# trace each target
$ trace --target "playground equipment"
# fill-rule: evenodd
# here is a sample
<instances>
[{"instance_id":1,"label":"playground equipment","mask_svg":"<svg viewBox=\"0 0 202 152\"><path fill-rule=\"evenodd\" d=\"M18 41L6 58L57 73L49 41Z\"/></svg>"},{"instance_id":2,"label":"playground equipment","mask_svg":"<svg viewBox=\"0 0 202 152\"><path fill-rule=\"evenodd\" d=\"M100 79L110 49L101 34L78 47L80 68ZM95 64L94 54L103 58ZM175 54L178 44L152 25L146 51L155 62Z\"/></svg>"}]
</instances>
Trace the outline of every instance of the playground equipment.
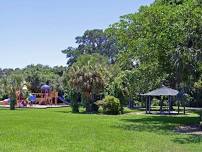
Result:
<instances>
[{"instance_id":1,"label":"playground equipment","mask_svg":"<svg viewBox=\"0 0 202 152\"><path fill-rule=\"evenodd\" d=\"M53 91L48 93L47 92L43 93L44 92L40 93L31 93L33 97L34 96L35 96L35 100L34 98L32 102L36 104L46 105L47 104L52 104L50 105L55 104L57 104L58 94L58 92Z\"/></svg>"},{"instance_id":2,"label":"playground equipment","mask_svg":"<svg viewBox=\"0 0 202 152\"><path fill-rule=\"evenodd\" d=\"M9 98L7 99L2 100L4 101L0 101L0 104L3 105L9 105L10 99Z\"/></svg>"},{"instance_id":3,"label":"playground equipment","mask_svg":"<svg viewBox=\"0 0 202 152\"><path fill-rule=\"evenodd\" d=\"M27 106L28 101L27 100L25 96L23 95L23 91L22 90L18 90L17 92L16 90L16 103L18 107L23 107Z\"/></svg>"},{"instance_id":4,"label":"playground equipment","mask_svg":"<svg viewBox=\"0 0 202 152\"><path fill-rule=\"evenodd\" d=\"M16 91L16 103L18 107L23 107L27 106L27 105L29 102L27 98L28 96L28 89L25 83L24 83L23 87L20 89Z\"/></svg>"},{"instance_id":5,"label":"playground equipment","mask_svg":"<svg viewBox=\"0 0 202 152\"><path fill-rule=\"evenodd\" d=\"M24 85L23 87L15 92L16 99L16 103L15 106L20 107L27 107L28 105L31 106L34 104L45 105L57 105L59 100L59 102L61 101L66 104L68 104L68 101L64 101L66 100L62 97L59 97L57 91L52 91L51 87L47 85L42 85L41 88L41 92L39 93L29 93L27 86ZM9 99L6 99L8 100L0 101L0 104L4 106L5 105L9 105Z\"/></svg>"},{"instance_id":6,"label":"playground equipment","mask_svg":"<svg viewBox=\"0 0 202 152\"><path fill-rule=\"evenodd\" d=\"M28 98L28 102L29 100L31 104L34 104L36 101L36 97L37 96L30 94Z\"/></svg>"},{"instance_id":7,"label":"playground equipment","mask_svg":"<svg viewBox=\"0 0 202 152\"><path fill-rule=\"evenodd\" d=\"M19 107L26 106L28 104L39 104L43 105L52 104L50 105L55 104L55 105L57 104L58 96L58 92L54 91L48 92L35 93L31 93L28 97L29 98L23 97L23 95L20 91L16 91L16 100L17 106L21 106Z\"/></svg>"},{"instance_id":8,"label":"playground equipment","mask_svg":"<svg viewBox=\"0 0 202 152\"><path fill-rule=\"evenodd\" d=\"M50 86L45 84L46 85L42 85L41 88L41 93L33 93L31 94L37 98L35 99L34 103L43 105L52 104L50 105L55 104L55 105L57 104L58 96L58 92L54 91L51 91L51 87Z\"/></svg>"}]
</instances>

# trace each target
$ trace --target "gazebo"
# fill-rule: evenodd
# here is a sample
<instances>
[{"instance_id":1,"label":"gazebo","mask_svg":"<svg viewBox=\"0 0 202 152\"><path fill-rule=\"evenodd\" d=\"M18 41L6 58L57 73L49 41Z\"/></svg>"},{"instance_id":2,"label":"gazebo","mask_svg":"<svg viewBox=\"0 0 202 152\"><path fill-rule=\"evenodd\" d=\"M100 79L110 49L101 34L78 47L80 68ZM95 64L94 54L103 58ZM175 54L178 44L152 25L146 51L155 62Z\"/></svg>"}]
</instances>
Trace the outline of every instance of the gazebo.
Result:
<instances>
[{"instance_id":1,"label":"gazebo","mask_svg":"<svg viewBox=\"0 0 202 152\"><path fill-rule=\"evenodd\" d=\"M173 97L176 97L179 93L179 91L169 88L165 86L161 86L163 87L154 90L150 92L143 94L140 95L145 96L146 96L146 114L149 113L151 113L151 105L152 97L160 97L160 111L162 114L162 103L163 105L161 97L163 96L167 96L168 98L168 104L169 106L168 111L170 115L171 111ZM179 113L179 101L178 103L178 115ZM184 105L184 115L185 113L185 103Z\"/></svg>"}]
</instances>

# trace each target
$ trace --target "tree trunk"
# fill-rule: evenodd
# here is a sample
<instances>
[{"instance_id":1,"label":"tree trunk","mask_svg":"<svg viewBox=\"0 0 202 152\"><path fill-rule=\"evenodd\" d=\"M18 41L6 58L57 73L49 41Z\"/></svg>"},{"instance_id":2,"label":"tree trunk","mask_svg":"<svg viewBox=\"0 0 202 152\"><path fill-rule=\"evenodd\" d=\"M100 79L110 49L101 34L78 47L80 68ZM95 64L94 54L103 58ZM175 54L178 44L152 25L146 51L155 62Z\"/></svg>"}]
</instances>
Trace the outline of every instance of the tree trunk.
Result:
<instances>
[{"instance_id":1,"label":"tree trunk","mask_svg":"<svg viewBox=\"0 0 202 152\"><path fill-rule=\"evenodd\" d=\"M15 110L16 99L14 98L10 98L10 110Z\"/></svg>"}]
</instances>

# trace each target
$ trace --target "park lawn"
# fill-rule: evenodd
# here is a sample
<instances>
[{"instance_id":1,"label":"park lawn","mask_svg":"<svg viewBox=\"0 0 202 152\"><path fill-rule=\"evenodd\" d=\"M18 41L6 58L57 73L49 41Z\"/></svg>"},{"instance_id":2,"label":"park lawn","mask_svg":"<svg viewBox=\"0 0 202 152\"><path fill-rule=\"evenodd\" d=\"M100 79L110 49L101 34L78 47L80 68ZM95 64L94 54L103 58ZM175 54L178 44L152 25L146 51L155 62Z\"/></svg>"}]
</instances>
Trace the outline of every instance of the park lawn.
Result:
<instances>
[{"instance_id":1,"label":"park lawn","mask_svg":"<svg viewBox=\"0 0 202 152\"><path fill-rule=\"evenodd\" d=\"M12 111L4 109L0 109L0 152L66 152L70 151L75 152L193 152L202 152L202 137L198 136L180 134L173 131L174 127L181 124L198 123L199 119L197 115L183 116L162 116L140 115L128 114L116 116L81 114L73 114L70 112L70 108L62 108L58 109L23 109Z\"/></svg>"}]
</instances>

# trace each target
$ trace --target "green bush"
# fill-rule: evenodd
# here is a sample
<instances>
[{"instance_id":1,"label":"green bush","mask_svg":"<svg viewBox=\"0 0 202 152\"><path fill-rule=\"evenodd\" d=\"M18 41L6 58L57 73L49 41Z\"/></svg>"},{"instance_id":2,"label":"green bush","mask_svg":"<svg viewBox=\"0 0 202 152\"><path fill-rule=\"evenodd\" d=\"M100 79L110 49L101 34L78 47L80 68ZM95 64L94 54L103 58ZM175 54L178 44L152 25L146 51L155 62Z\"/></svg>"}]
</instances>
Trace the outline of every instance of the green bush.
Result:
<instances>
[{"instance_id":1,"label":"green bush","mask_svg":"<svg viewBox=\"0 0 202 152\"><path fill-rule=\"evenodd\" d=\"M113 96L106 96L102 101L103 112L106 114L116 115L120 113L121 109L121 107L119 99L118 99Z\"/></svg>"}]
</instances>

